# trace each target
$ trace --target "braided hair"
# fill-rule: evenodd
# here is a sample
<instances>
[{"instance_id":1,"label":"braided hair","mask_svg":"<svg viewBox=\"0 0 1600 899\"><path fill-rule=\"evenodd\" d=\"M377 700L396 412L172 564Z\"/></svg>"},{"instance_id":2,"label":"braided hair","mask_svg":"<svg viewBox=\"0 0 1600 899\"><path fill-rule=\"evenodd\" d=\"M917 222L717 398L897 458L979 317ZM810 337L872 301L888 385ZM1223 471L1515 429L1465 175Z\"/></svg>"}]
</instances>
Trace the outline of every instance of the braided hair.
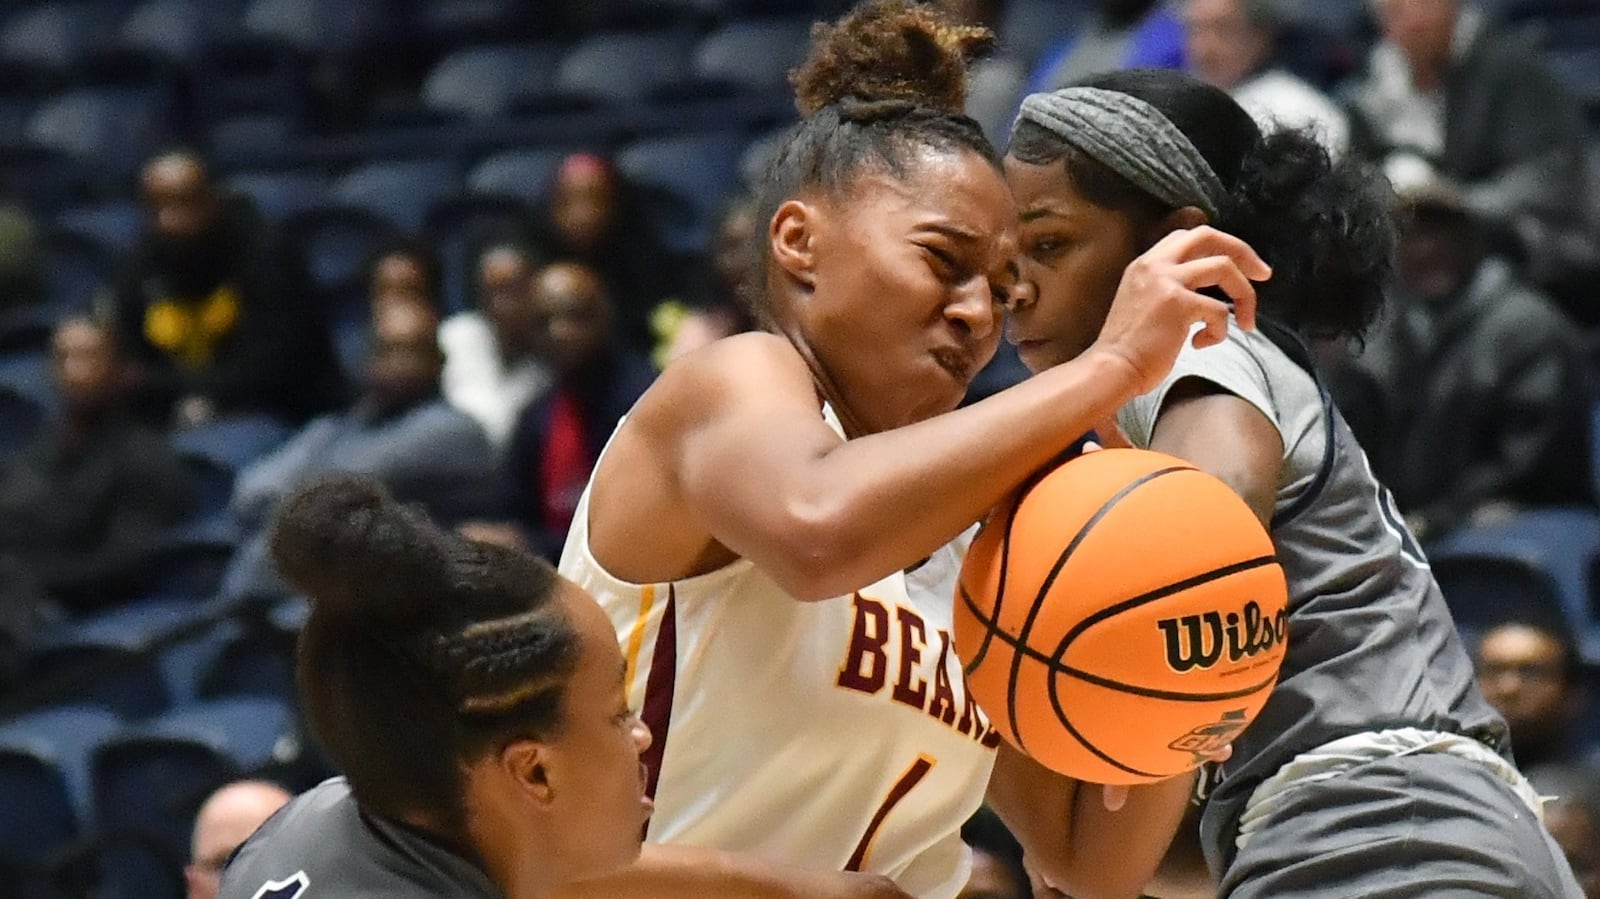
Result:
<instances>
[{"instance_id":1,"label":"braided hair","mask_svg":"<svg viewBox=\"0 0 1600 899\"><path fill-rule=\"evenodd\" d=\"M459 838L464 833L463 766L518 739L547 739L559 733L566 682L577 664L580 639L554 599L561 581L550 565L523 554L465 539L436 527L422 512L395 502L374 481L338 474L303 488L284 505L272 529L271 550L283 577L310 597L313 609L300 637L297 671L298 689L312 734L346 777L359 803L394 819L418 812Z\"/></svg>"},{"instance_id":2,"label":"braided hair","mask_svg":"<svg viewBox=\"0 0 1600 899\"><path fill-rule=\"evenodd\" d=\"M767 166L755 192L758 222L770 222L780 205L810 189L831 197L843 196L862 174L883 173L905 179L916 153L923 148L972 151L999 170L1000 158L976 122L964 115L967 57L992 40L988 29L951 23L931 6L902 0L869 0L836 22L813 25L810 55L790 76L802 120L791 129ZM752 312L770 323L763 277L746 286ZM767 231L761 227L752 243L756 272L767 272Z\"/></svg>"}]
</instances>

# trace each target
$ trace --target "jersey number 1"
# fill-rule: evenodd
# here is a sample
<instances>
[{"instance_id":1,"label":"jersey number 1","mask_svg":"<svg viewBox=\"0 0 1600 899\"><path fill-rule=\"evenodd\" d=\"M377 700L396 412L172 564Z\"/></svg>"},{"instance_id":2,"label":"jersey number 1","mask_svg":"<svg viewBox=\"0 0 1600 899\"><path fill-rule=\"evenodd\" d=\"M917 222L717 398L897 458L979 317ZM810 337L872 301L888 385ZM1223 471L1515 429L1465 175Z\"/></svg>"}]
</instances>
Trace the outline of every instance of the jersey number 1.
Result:
<instances>
[{"instance_id":1,"label":"jersey number 1","mask_svg":"<svg viewBox=\"0 0 1600 899\"><path fill-rule=\"evenodd\" d=\"M935 763L934 759L924 753L898 778L870 820L866 829L846 865L846 871L861 871L873 842L886 817L905 796L924 779Z\"/></svg>"}]
</instances>

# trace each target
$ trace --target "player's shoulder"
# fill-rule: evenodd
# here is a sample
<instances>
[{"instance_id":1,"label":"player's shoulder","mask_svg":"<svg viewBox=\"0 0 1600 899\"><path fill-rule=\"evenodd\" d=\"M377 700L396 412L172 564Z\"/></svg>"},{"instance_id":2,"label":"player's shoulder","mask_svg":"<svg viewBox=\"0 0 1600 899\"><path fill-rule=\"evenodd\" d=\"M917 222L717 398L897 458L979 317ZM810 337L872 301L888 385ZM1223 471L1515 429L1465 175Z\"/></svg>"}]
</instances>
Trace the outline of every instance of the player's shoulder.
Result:
<instances>
[{"instance_id":1,"label":"player's shoulder","mask_svg":"<svg viewBox=\"0 0 1600 899\"><path fill-rule=\"evenodd\" d=\"M714 409L728 401L737 401L751 394L799 388L810 389L811 376L803 358L786 338L766 332L749 332L728 337L686 354L669 365L630 416L648 421L663 415L675 419Z\"/></svg>"}]
</instances>

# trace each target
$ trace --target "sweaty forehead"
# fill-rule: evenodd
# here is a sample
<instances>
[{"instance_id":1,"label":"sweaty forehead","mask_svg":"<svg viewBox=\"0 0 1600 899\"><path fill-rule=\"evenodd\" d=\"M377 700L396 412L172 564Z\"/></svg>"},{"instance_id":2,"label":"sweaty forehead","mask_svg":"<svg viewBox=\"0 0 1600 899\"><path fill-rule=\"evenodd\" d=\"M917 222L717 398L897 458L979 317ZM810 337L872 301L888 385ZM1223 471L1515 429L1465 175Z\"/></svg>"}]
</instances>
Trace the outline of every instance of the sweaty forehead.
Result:
<instances>
[{"instance_id":1,"label":"sweaty forehead","mask_svg":"<svg viewBox=\"0 0 1600 899\"><path fill-rule=\"evenodd\" d=\"M908 154L903 178L887 171L864 172L857 180L848 202L864 216L876 216L890 221L896 229L910 230L931 226L945 226L952 230L968 232L988 242L1004 240L1016 223L1016 210L1010 192L999 173L974 152L925 147Z\"/></svg>"}]
</instances>

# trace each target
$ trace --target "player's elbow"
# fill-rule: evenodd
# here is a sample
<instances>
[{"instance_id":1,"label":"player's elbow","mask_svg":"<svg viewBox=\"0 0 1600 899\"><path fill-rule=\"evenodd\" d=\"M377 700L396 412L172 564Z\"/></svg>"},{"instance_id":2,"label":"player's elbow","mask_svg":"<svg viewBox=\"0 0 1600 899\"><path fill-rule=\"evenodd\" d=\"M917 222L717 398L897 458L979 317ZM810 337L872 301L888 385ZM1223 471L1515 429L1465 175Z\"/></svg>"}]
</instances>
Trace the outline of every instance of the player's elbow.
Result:
<instances>
[{"instance_id":1,"label":"player's elbow","mask_svg":"<svg viewBox=\"0 0 1600 899\"><path fill-rule=\"evenodd\" d=\"M819 601L847 594L877 579L860 573L861 543L849 536L849 515L836 503L798 500L786 504L778 554L780 558L773 563L763 566L785 592L802 601Z\"/></svg>"}]
</instances>

